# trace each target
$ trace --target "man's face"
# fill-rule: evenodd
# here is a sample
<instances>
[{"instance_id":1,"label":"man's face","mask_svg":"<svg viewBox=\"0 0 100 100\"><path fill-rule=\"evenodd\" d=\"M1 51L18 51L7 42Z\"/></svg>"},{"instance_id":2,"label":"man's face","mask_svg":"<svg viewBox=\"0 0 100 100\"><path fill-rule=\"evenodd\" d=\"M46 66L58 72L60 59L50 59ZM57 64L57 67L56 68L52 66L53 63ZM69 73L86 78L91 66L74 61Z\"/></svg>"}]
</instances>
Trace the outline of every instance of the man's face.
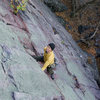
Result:
<instances>
[{"instance_id":1,"label":"man's face","mask_svg":"<svg viewBox=\"0 0 100 100\"><path fill-rule=\"evenodd\" d=\"M52 51L51 47L48 45L46 50L47 52L48 53Z\"/></svg>"}]
</instances>

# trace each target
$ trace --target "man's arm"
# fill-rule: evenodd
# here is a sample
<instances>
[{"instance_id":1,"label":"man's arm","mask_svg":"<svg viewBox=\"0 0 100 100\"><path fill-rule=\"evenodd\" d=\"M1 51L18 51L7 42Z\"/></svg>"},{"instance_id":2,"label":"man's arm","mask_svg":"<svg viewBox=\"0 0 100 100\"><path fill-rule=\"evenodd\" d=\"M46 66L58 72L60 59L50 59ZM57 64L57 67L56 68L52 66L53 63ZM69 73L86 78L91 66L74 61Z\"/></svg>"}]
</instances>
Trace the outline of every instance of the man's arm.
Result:
<instances>
[{"instance_id":1,"label":"man's arm","mask_svg":"<svg viewBox=\"0 0 100 100\"><path fill-rule=\"evenodd\" d=\"M43 71L47 68L50 63L49 60L48 62L47 60L42 68L42 72Z\"/></svg>"},{"instance_id":2,"label":"man's arm","mask_svg":"<svg viewBox=\"0 0 100 100\"><path fill-rule=\"evenodd\" d=\"M42 66L42 71L44 71L50 64L52 60L51 56L44 64L43 68Z\"/></svg>"},{"instance_id":3,"label":"man's arm","mask_svg":"<svg viewBox=\"0 0 100 100\"><path fill-rule=\"evenodd\" d=\"M45 47L44 50L45 53L47 47Z\"/></svg>"}]
</instances>

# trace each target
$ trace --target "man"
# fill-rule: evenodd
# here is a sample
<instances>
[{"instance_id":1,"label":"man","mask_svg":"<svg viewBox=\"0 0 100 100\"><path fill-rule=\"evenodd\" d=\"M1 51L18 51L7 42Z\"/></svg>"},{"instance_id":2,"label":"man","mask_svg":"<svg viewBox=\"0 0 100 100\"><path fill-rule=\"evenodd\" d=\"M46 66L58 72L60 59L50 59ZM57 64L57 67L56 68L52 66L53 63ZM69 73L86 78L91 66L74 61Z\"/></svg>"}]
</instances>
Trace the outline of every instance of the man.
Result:
<instances>
[{"instance_id":1,"label":"man","mask_svg":"<svg viewBox=\"0 0 100 100\"><path fill-rule=\"evenodd\" d=\"M48 43L48 46L44 48L44 55L42 56L32 56L35 60L36 58L36 61L44 62L44 64L42 68L43 71L47 69L47 71L51 76L51 77L54 81L54 76L53 67L55 66L54 61L55 57L53 51L55 47L54 43L50 43L49 45Z\"/></svg>"}]
</instances>

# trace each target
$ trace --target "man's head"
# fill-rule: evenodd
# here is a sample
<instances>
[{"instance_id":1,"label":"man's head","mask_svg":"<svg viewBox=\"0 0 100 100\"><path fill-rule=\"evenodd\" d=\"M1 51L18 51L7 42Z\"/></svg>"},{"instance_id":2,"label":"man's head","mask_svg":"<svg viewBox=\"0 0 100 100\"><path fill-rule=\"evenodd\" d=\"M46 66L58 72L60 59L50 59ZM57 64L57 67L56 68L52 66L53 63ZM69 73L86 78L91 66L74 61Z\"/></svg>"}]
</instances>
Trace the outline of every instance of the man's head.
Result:
<instances>
[{"instance_id":1,"label":"man's head","mask_svg":"<svg viewBox=\"0 0 100 100\"><path fill-rule=\"evenodd\" d=\"M48 53L54 50L55 46L55 44L53 43L49 43L51 44L48 44L47 48L46 52L47 50L47 54Z\"/></svg>"}]
</instances>

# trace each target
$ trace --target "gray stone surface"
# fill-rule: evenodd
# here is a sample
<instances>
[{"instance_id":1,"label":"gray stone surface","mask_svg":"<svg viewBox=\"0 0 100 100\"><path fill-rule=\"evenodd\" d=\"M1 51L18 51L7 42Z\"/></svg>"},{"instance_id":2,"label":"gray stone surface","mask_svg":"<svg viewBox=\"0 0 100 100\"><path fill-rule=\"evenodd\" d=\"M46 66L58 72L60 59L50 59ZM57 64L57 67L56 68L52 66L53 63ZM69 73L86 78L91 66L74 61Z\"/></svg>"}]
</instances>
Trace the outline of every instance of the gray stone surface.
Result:
<instances>
[{"instance_id":1,"label":"gray stone surface","mask_svg":"<svg viewBox=\"0 0 100 100\"><path fill-rule=\"evenodd\" d=\"M8 0L1 0L0 5L0 100L54 100L54 98L58 100L99 100L100 98L100 90L95 80L91 70L93 70L91 66L86 63L87 61L87 55L83 52L82 51L73 40L71 36L59 23L56 18L54 14L39 0L30 0L28 3L26 11L24 13L20 11L18 15L17 16L13 15L12 10L9 6L9 4ZM43 64L37 62L27 53L25 48L32 50L34 54L38 54L43 53L43 49L49 42L54 42L56 46L56 48L54 51L56 57L59 64L56 69L55 72L55 81L52 81L46 73L41 70L41 68ZM60 34L54 34L54 30L52 29L54 29ZM83 65L84 63L87 67L85 69Z\"/></svg>"},{"instance_id":2,"label":"gray stone surface","mask_svg":"<svg viewBox=\"0 0 100 100\"><path fill-rule=\"evenodd\" d=\"M45 4L54 12L60 12L64 11L68 9L60 0L43 0L44 4Z\"/></svg>"}]
</instances>

